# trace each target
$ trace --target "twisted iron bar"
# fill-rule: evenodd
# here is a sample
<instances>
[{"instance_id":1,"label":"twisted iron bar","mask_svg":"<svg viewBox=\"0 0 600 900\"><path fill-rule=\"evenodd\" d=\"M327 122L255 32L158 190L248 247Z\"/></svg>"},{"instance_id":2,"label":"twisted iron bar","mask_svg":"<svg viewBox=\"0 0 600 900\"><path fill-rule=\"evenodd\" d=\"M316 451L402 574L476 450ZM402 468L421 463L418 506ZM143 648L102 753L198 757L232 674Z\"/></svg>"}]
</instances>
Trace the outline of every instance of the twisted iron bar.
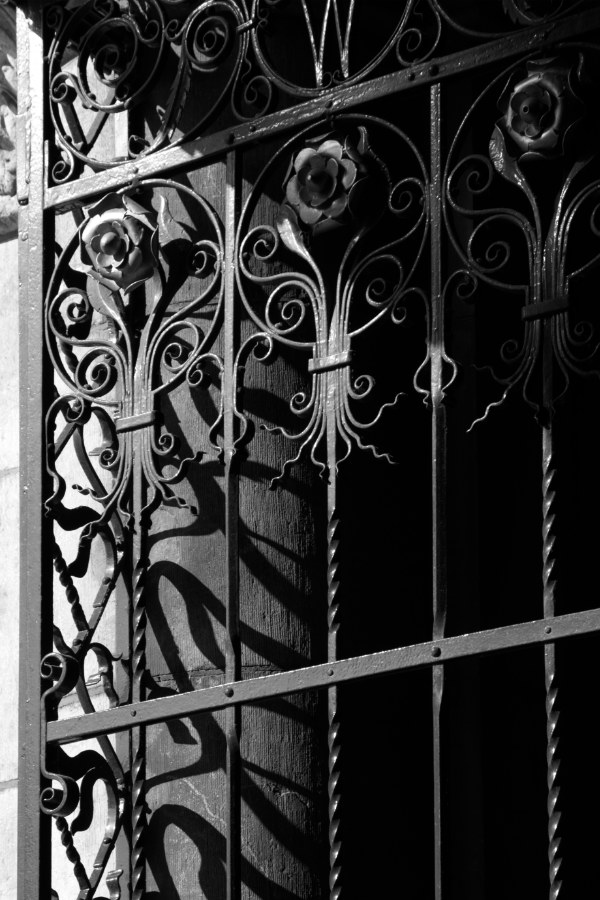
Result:
<instances>
[{"instance_id":1,"label":"twisted iron bar","mask_svg":"<svg viewBox=\"0 0 600 900\"><path fill-rule=\"evenodd\" d=\"M146 855L144 838L147 821L145 795L145 737L144 730L140 728L132 732L133 749L131 802L132 806L131 867L132 900L143 900L145 893L145 877ZM146 664L146 632L147 616L144 593L148 564L147 560L139 557L133 575L132 658L133 696L138 700L142 698L143 683Z\"/></svg>"},{"instance_id":2,"label":"twisted iron bar","mask_svg":"<svg viewBox=\"0 0 600 900\"><path fill-rule=\"evenodd\" d=\"M85 631L88 627L88 623L81 605L78 591L69 572L68 567L56 540L53 545L53 565L60 584L65 588L65 596L71 608L73 619L77 627L81 631Z\"/></svg>"},{"instance_id":3,"label":"twisted iron bar","mask_svg":"<svg viewBox=\"0 0 600 900\"><path fill-rule=\"evenodd\" d=\"M341 895L341 868L340 803L341 799L340 778L340 722L338 710L338 687L331 687L328 693L328 780L329 858L329 880L330 900L338 900ZM339 628L340 603L338 597L339 581L337 575L339 560L339 520L335 508L330 512L327 530L328 547L327 552L328 566L327 573L328 595L328 657L330 662L336 661L337 653L337 635Z\"/></svg>"},{"instance_id":4,"label":"twisted iron bar","mask_svg":"<svg viewBox=\"0 0 600 900\"><path fill-rule=\"evenodd\" d=\"M542 528L543 538L543 594L544 612L546 617L555 616L555 599L556 581L553 574L556 558L554 546L556 541L555 526L556 515L555 511L556 491L552 484L556 476L556 468L552 443L552 436L547 428L544 431L543 445L543 475L542 482L543 516Z\"/></svg>"},{"instance_id":5,"label":"twisted iron bar","mask_svg":"<svg viewBox=\"0 0 600 900\"><path fill-rule=\"evenodd\" d=\"M73 865L73 872L81 889L87 892L91 887L85 868L81 860L80 855L74 844L73 837L69 828L67 821L64 817L60 816L55 819L55 823L60 835L61 843L65 849L66 857Z\"/></svg>"},{"instance_id":6,"label":"twisted iron bar","mask_svg":"<svg viewBox=\"0 0 600 900\"><path fill-rule=\"evenodd\" d=\"M545 648L545 665L547 760L548 858L549 862L550 900L557 900L561 892L562 882L559 876L562 863L560 852L561 837L560 826L561 817L560 804L560 781L559 777L560 757L559 711L555 644L548 644ZM552 424L548 424L543 433L543 477L542 482L543 504L543 589L544 614L547 619L555 615L555 601L556 581L553 574L556 559L555 544L556 539L555 526L556 515L555 511L556 491L553 485L556 475L555 456L553 450Z\"/></svg>"},{"instance_id":7,"label":"twisted iron bar","mask_svg":"<svg viewBox=\"0 0 600 900\"><path fill-rule=\"evenodd\" d=\"M546 701L547 735L548 833L549 842L548 851L550 887L549 900L558 900L563 883L559 876L563 858L560 853L561 836L560 827L561 814L560 807L560 790L559 769L560 765L558 719L559 721L559 709L557 701L558 691L556 680L555 645L548 645L545 649L546 673Z\"/></svg>"}]
</instances>

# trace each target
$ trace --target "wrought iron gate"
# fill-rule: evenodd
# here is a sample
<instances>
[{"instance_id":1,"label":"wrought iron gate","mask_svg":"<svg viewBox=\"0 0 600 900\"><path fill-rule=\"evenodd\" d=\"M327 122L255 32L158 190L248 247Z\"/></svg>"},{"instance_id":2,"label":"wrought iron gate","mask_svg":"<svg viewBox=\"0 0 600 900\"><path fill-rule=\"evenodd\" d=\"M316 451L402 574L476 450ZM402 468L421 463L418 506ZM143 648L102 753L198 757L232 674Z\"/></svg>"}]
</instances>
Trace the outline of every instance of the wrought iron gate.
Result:
<instances>
[{"instance_id":1,"label":"wrought iron gate","mask_svg":"<svg viewBox=\"0 0 600 900\"><path fill-rule=\"evenodd\" d=\"M580 0L74 0L19 8L23 479L19 898L332 897L581 897L594 883L593 844L582 824L585 805L598 802L592 744L585 732L595 701L594 655L600 615L593 593L600 495L593 441L598 379L596 274L600 251L600 51L597 3Z\"/></svg>"}]
</instances>

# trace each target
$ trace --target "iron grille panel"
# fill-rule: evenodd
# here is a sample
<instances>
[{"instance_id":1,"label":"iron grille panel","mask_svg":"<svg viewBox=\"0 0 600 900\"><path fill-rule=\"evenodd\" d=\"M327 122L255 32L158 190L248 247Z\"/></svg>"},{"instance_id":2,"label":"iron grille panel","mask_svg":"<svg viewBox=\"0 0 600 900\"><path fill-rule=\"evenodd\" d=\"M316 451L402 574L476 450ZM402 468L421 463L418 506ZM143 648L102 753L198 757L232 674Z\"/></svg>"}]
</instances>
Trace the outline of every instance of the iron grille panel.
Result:
<instances>
[{"instance_id":1,"label":"iron grille panel","mask_svg":"<svg viewBox=\"0 0 600 900\"><path fill-rule=\"evenodd\" d=\"M184 845L165 838L171 823L197 843L203 896L356 896L369 884L358 864L361 765L378 759L355 714L371 702L387 724L382 765L422 766L406 790L405 835L411 816L421 837L412 860L405 853L406 885L426 896L497 896L498 885L475 866L468 877L458 873L456 858L489 814L490 758L488 717L519 681L533 711L528 733L542 750L528 815L550 865L523 878L523 896L569 897L582 882L565 851L575 845L576 719L578 679L591 677L572 646L593 647L600 614L584 584L594 573L597 495L592 437L598 373L593 286L599 254L598 79L600 15L592 2L501 0L482 13L481 5L437 0L380 4L380 17L360 2L88 0L19 13L22 111L29 124L22 162L23 318L26 504L21 742L20 897L35 900L51 891L50 845L68 860L72 883L51 885L58 896L148 898L195 890L183 870ZM459 760L471 804L462 818L452 787L454 714L477 763L471 782ZM286 783L306 804L284 815L278 803ZM93 854L77 834L94 833L94 814L107 821ZM268 840L281 871L266 877L260 863ZM519 870L484 846L478 853L508 874ZM415 733L402 750L400 697ZM489 827L497 851L511 812ZM519 728L504 709L497 731ZM299 867L284 881L293 843ZM264 774L261 753L280 771ZM545 778L547 813L538 803ZM36 447L44 420L43 459ZM194 762L185 748L203 748Z\"/></svg>"}]
</instances>

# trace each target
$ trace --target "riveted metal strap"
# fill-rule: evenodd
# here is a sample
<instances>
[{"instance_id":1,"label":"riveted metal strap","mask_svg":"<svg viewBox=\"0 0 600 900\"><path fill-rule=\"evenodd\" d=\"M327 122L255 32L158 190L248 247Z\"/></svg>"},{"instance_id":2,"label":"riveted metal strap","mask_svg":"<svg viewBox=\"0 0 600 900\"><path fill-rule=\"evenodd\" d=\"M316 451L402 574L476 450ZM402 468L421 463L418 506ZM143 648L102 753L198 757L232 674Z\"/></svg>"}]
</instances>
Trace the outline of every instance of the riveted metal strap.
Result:
<instances>
[{"instance_id":1,"label":"riveted metal strap","mask_svg":"<svg viewBox=\"0 0 600 900\"><path fill-rule=\"evenodd\" d=\"M528 320L542 318L553 314L559 312L567 310L569 305L567 298L560 298L527 305L522 309L521 314L523 320Z\"/></svg>"},{"instance_id":2,"label":"riveted metal strap","mask_svg":"<svg viewBox=\"0 0 600 900\"><path fill-rule=\"evenodd\" d=\"M152 410L146 412L127 417L120 418L115 421L115 426L118 433L137 430L151 426L157 419L156 411Z\"/></svg>"},{"instance_id":3,"label":"riveted metal strap","mask_svg":"<svg viewBox=\"0 0 600 900\"><path fill-rule=\"evenodd\" d=\"M308 364L308 371L313 372L324 371L336 369L350 364L352 357L352 352L349 350L323 357L312 358Z\"/></svg>"}]
</instances>

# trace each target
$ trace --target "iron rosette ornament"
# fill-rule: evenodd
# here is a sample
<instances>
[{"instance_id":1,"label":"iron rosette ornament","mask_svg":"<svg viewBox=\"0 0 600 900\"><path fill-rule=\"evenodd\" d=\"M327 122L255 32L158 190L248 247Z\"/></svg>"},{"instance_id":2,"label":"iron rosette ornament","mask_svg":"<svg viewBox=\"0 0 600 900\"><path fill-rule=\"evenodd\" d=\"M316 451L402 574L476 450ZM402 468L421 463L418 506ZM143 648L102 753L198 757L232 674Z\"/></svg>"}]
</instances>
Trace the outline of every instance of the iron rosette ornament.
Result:
<instances>
[{"instance_id":1,"label":"iron rosette ornament","mask_svg":"<svg viewBox=\"0 0 600 900\"><path fill-rule=\"evenodd\" d=\"M286 180L286 200L296 211L300 219L305 225L312 226L314 231L319 227L341 221L347 211L350 216L349 201L350 191L355 186L358 172L357 163L360 163L360 154L347 144L343 146L338 140L329 139L324 141L315 148L306 146L297 155L292 164L293 171Z\"/></svg>"},{"instance_id":2,"label":"iron rosette ornament","mask_svg":"<svg viewBox=\"0 0 600 900\"><path fill-rule=\"evenodd\" d=\"M362 433L375 425L386 407L396 403L400 395L385 402L378 396L373 375L354 371L359 362L362 337L385 321L401 325L410 311L422 320L428 315L424 294L417 286L417 273L422 260L428 224L427 181L423 162L409 138L388 123L375 118L343 116L326 133L313 126L286 143L259 176L241 217L237 242L239 288L247 310L260 331L250 339L263 354L285 346L304 355L303 367L311 379L311 391L299 390L288 403L291 415L308 421L299 431L278 425L267 428L297 442L298 452L284 467L284 473L305 451L324 473L325 408L333 400L337 413L338 462L346 458L354 444L385 457L373 444L364 444ZM272 219L266 223L256 200L266 193L283 201L272 209ZM355 404L366 399L373 410L366 421L355 414Z\"/></svg>"},{"instance_id":3,"label":"iron rosette ornament","mask_svg":"<svg viewBox=\"0 0 600 900\"><path fill-rule=\"evenodd\" d=\"M598 85L600 53L588 48L585 52L569 49L552 57L532 59L499 77L483 92L467 114L452 145L447 172L446 215L449 233L465 267L454 275L452 288L458 301L476 301L483 282L505 301L495 325L496 334L505 337L495 362L482 359L481 366L502 389L501 397L488 405L485 414L502 401L517 384L521 386L526 402L539 412L543 403L539 373L543 321L551 322L552 343L556 366L553 393L556 399L566 391L572 375L594 371L595 344L592 323L595 315L580 289L584 278L600 261L599 229L600 171L598 163L599 125L593 97ZM481 139L480 151L460 155L466 134L481 134L481 128L473 129L471 120L491 114L493 100L500 116L492 127L487 148ZM474 224L468 231L460 231L460 222L467 216Z\"/></svg>"},{"instance_id":4,"label":"iron rosette ornament","mask_svg":"<svg viewBox=\"0 0 600 900\"><path fill-rule=\"evenodd\" d=\"M578 94L578 83L580 78L582 60L572 64L556 59L529 60L526 66L527 76L519 80L509 79L498 102L503 115L498 121L490 145L490 153L495 165L502 167L503 157L507 155L520 164L535 160L550 160L570 155L570 143L582 140L580 127L585 113L585 108ZM574 146L572 151L577 154L578 148Z\"/></svg>"},{"instance_id":5,"label":"iron rosette ornament","mask_svg":"<svg viewBox=\"0 0 600 900\"><path fill-rule=\"evenodd\" d=\"M130 196L114 194L104 198L88 211L88 220L80 235L80 258L89 275L112 291L130 292L152 277L158 269L158 222L156 213L145 209Z\"/></svg>"}]
</instances>

